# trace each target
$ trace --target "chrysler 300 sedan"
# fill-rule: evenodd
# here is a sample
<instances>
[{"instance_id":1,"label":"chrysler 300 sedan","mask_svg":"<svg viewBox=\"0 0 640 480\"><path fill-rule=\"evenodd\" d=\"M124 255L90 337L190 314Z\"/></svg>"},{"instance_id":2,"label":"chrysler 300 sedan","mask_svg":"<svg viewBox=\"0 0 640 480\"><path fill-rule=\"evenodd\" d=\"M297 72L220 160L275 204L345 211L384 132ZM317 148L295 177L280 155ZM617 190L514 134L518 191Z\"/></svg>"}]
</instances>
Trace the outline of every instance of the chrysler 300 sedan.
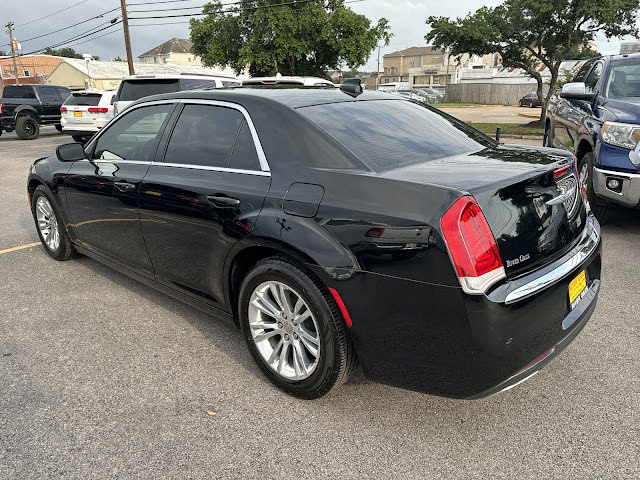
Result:
<instances>
[{"instance_id":1,"label":"chrysler 300 sedan","mask_svg":"<svg viewBox=\"0 0 640 480\"><path fill-rule=\"evenodd\" d=\"M601 259L600 226L589 210L572 154L554 149L501 145L468 126L425 105L394 96L363 92L354 84L332 90L308 88L245 88L171 93L140 99L110 123L86 145L60 145L55 155L34 162L28 180L29 204L46 253L58 261L84 254L231 322L235 322L260 370L283 391L302 398L318 398L347 380L357 366L371 379L404 388L458 398L476 398L507 389L533 375L578 335L595 308L600 285Z\"/></svg>"}]
</instances>

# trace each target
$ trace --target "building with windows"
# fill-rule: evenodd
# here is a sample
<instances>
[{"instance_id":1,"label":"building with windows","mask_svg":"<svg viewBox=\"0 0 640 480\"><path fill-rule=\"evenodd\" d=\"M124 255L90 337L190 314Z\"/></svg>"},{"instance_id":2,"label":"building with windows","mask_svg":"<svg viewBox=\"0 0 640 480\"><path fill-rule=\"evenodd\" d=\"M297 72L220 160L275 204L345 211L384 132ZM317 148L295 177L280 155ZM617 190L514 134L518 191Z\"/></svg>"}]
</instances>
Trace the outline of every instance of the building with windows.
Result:
<instances>
[{"instance_id":1,"label":"building with windows","mask_svg":"<svg viewBox=\"0 0 640 480\"><path fill-rule=\"evenodd\" d=\"M11 56L0 57L0 91L4 85L20 83L21 84L30 84L45 83L48 77L62 61L62 57L47 55L20 55L16 57L16 63L18 74L18 83L16 79L13 60Z\"/></svg>"},{"instance_id":2,"label":"building with windows","mask_svg":"<svg viewBox=\"0 0 640 480\"><path fill-rule=\"evenodd\" d=\"M620 54L631 54L640 52L640 41L638 40L632 40L628 41L622 41L620 47Z\"/></svg>"},{"instance_id":3,"label":"building with windows","mask_svg":"<svg viewBox=\"0 0 640 480\"><path fill-rule=\"evenodd\" d=\"M138 56L139 62L149 64L169 64L186 65L201 66L201 59L190 52L192 44L191 40L187 39L173 38Z\"/></svg>"},{"instance_id":4,"label":"building with windows","mask_svg":"<svg viewBox=\"0 0 640 480\"><path fill-rule=\"evenodd\" d=\"M458 82L458 76L460 68L477 69L492 68L499 64L500 58L498 54L493 54L482 56L464 54L459 58L449 55L445 51L429 46L414 47L383 55L383 73L381 77L380 84L404 82L408 83L410 88L421 86L441 86Z\"/></svg>"}]
</instances>

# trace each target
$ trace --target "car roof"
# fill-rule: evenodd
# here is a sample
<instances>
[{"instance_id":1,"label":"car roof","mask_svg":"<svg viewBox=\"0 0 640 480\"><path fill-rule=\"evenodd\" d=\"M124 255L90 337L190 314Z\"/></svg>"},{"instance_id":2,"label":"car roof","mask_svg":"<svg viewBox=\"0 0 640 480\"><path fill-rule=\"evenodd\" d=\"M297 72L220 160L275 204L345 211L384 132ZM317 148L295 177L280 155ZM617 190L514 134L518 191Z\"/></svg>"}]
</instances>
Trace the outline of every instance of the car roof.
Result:
<instances>
[{"instance_id":1,"label":"car roof","mask_svg":"<svg viewBox=\"0 0 640 480\"><path fill-rule=\"evenodd\" d=\"M145 97L134 103L141 103L145 101L171 99L196 99L226 101L240 104L251 103L257 100L268 100L294 109L308 106L334 103L379 100L405 101L401 97L390 95L386 92L370 91L365 91L356 97L351 96L338 88L330 89L319 87L273 87L261 86L256 88L250 87L244 87L216 89L182 91Z\"/></svg>"},{"instance_id":2,"label":"car roof","mask_svg":"<svg viewBox=\"0 0 640 480\"><path fill-rule=\"evenodd\" d=\"M272 76L270 77L254 77L242 81L242 85L265 85L290 84L294 83L309 86L314 86L319 83L329 86L336 86L330 81L320 77L306 76Z\"/></svg>"},{"instance_id":3,"label":"car roof","mask_svg":"<svg viewBox=\"0 0 640 480\"><path fill-rule=\"evenodd\" d=\"M607 57L612 61L616 61L628 59L640 59L640 53L635 53L631 54L621 54L611 55Z\"/></svg>"},{"instance_id":4,"label":"car roof","mask_svg":"<svg viewBox=\"0 0 640 480\"><path fill-rule=\"evenodd\" d=\"M103 95L110 94L115 94L117 90L76 90L78 91L73 91L70 93L75 94L99 94Z\"/></svg>"},{"instance_id":5,"label":"car roof","mask_svg":"<svg viewBox=\"0 0 640 480\"><path fill-rule=\"evenodd\" d=\"M124 77L122 81L141 80L166 79L210 79L233 80L240 82L240 80L235 77L227 76L203 74L181 74L163 74L135 75Z\"/></svg>"}]
</instances>

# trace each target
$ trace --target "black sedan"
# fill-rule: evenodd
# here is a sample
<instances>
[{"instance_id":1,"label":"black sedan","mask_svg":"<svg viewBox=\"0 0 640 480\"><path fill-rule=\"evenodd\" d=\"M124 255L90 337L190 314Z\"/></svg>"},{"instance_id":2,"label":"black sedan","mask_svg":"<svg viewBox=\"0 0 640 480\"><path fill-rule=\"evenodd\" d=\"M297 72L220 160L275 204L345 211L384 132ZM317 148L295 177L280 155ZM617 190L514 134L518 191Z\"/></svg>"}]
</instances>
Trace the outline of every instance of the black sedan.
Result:
<instances>
[{"instance_id":1,"label":"black sedan","mask_svg":"<svg viewBox=\"0 0 640 480\"><path fill-rule=\"evenodd\" d=\"M405 388L459 398L475 398L507 389L534 374L580 333L595 307L600 285L601 255L600 227L590 212L577 176L574 157L559 150L501 145L461 122L419 103L346 85L336 90L248 88L173 93L141 99L111 122L86 145L61 145L54 156L35 161L27 181L30 205L45 251L56 260L67 260L81 253L238 325L256 363L273 383L293 396L318 398L348 379L358 364L369 378Z\"/></svg>"}]
</instances>

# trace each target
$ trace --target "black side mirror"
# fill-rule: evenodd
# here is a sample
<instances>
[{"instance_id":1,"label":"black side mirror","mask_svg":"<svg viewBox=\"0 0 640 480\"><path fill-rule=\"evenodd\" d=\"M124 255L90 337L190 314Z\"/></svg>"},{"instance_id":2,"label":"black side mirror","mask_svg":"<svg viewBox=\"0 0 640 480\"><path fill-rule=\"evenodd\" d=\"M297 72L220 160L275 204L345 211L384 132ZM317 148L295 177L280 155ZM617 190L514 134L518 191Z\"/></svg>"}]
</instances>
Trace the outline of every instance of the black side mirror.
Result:
<instances>
[{"instance_id":1,"label":"black side mirror","mask_svg":"<svg viewBox=\"0 0 640 480\"><path fill-rule=\"evenodd\" d=\"M57 147L56 152L57 157L60 161L65 162L70 162L79 161L85 159L84 146L80 143L72 143L68 144L65 144Z\"/></svg>"}]
</instances>

